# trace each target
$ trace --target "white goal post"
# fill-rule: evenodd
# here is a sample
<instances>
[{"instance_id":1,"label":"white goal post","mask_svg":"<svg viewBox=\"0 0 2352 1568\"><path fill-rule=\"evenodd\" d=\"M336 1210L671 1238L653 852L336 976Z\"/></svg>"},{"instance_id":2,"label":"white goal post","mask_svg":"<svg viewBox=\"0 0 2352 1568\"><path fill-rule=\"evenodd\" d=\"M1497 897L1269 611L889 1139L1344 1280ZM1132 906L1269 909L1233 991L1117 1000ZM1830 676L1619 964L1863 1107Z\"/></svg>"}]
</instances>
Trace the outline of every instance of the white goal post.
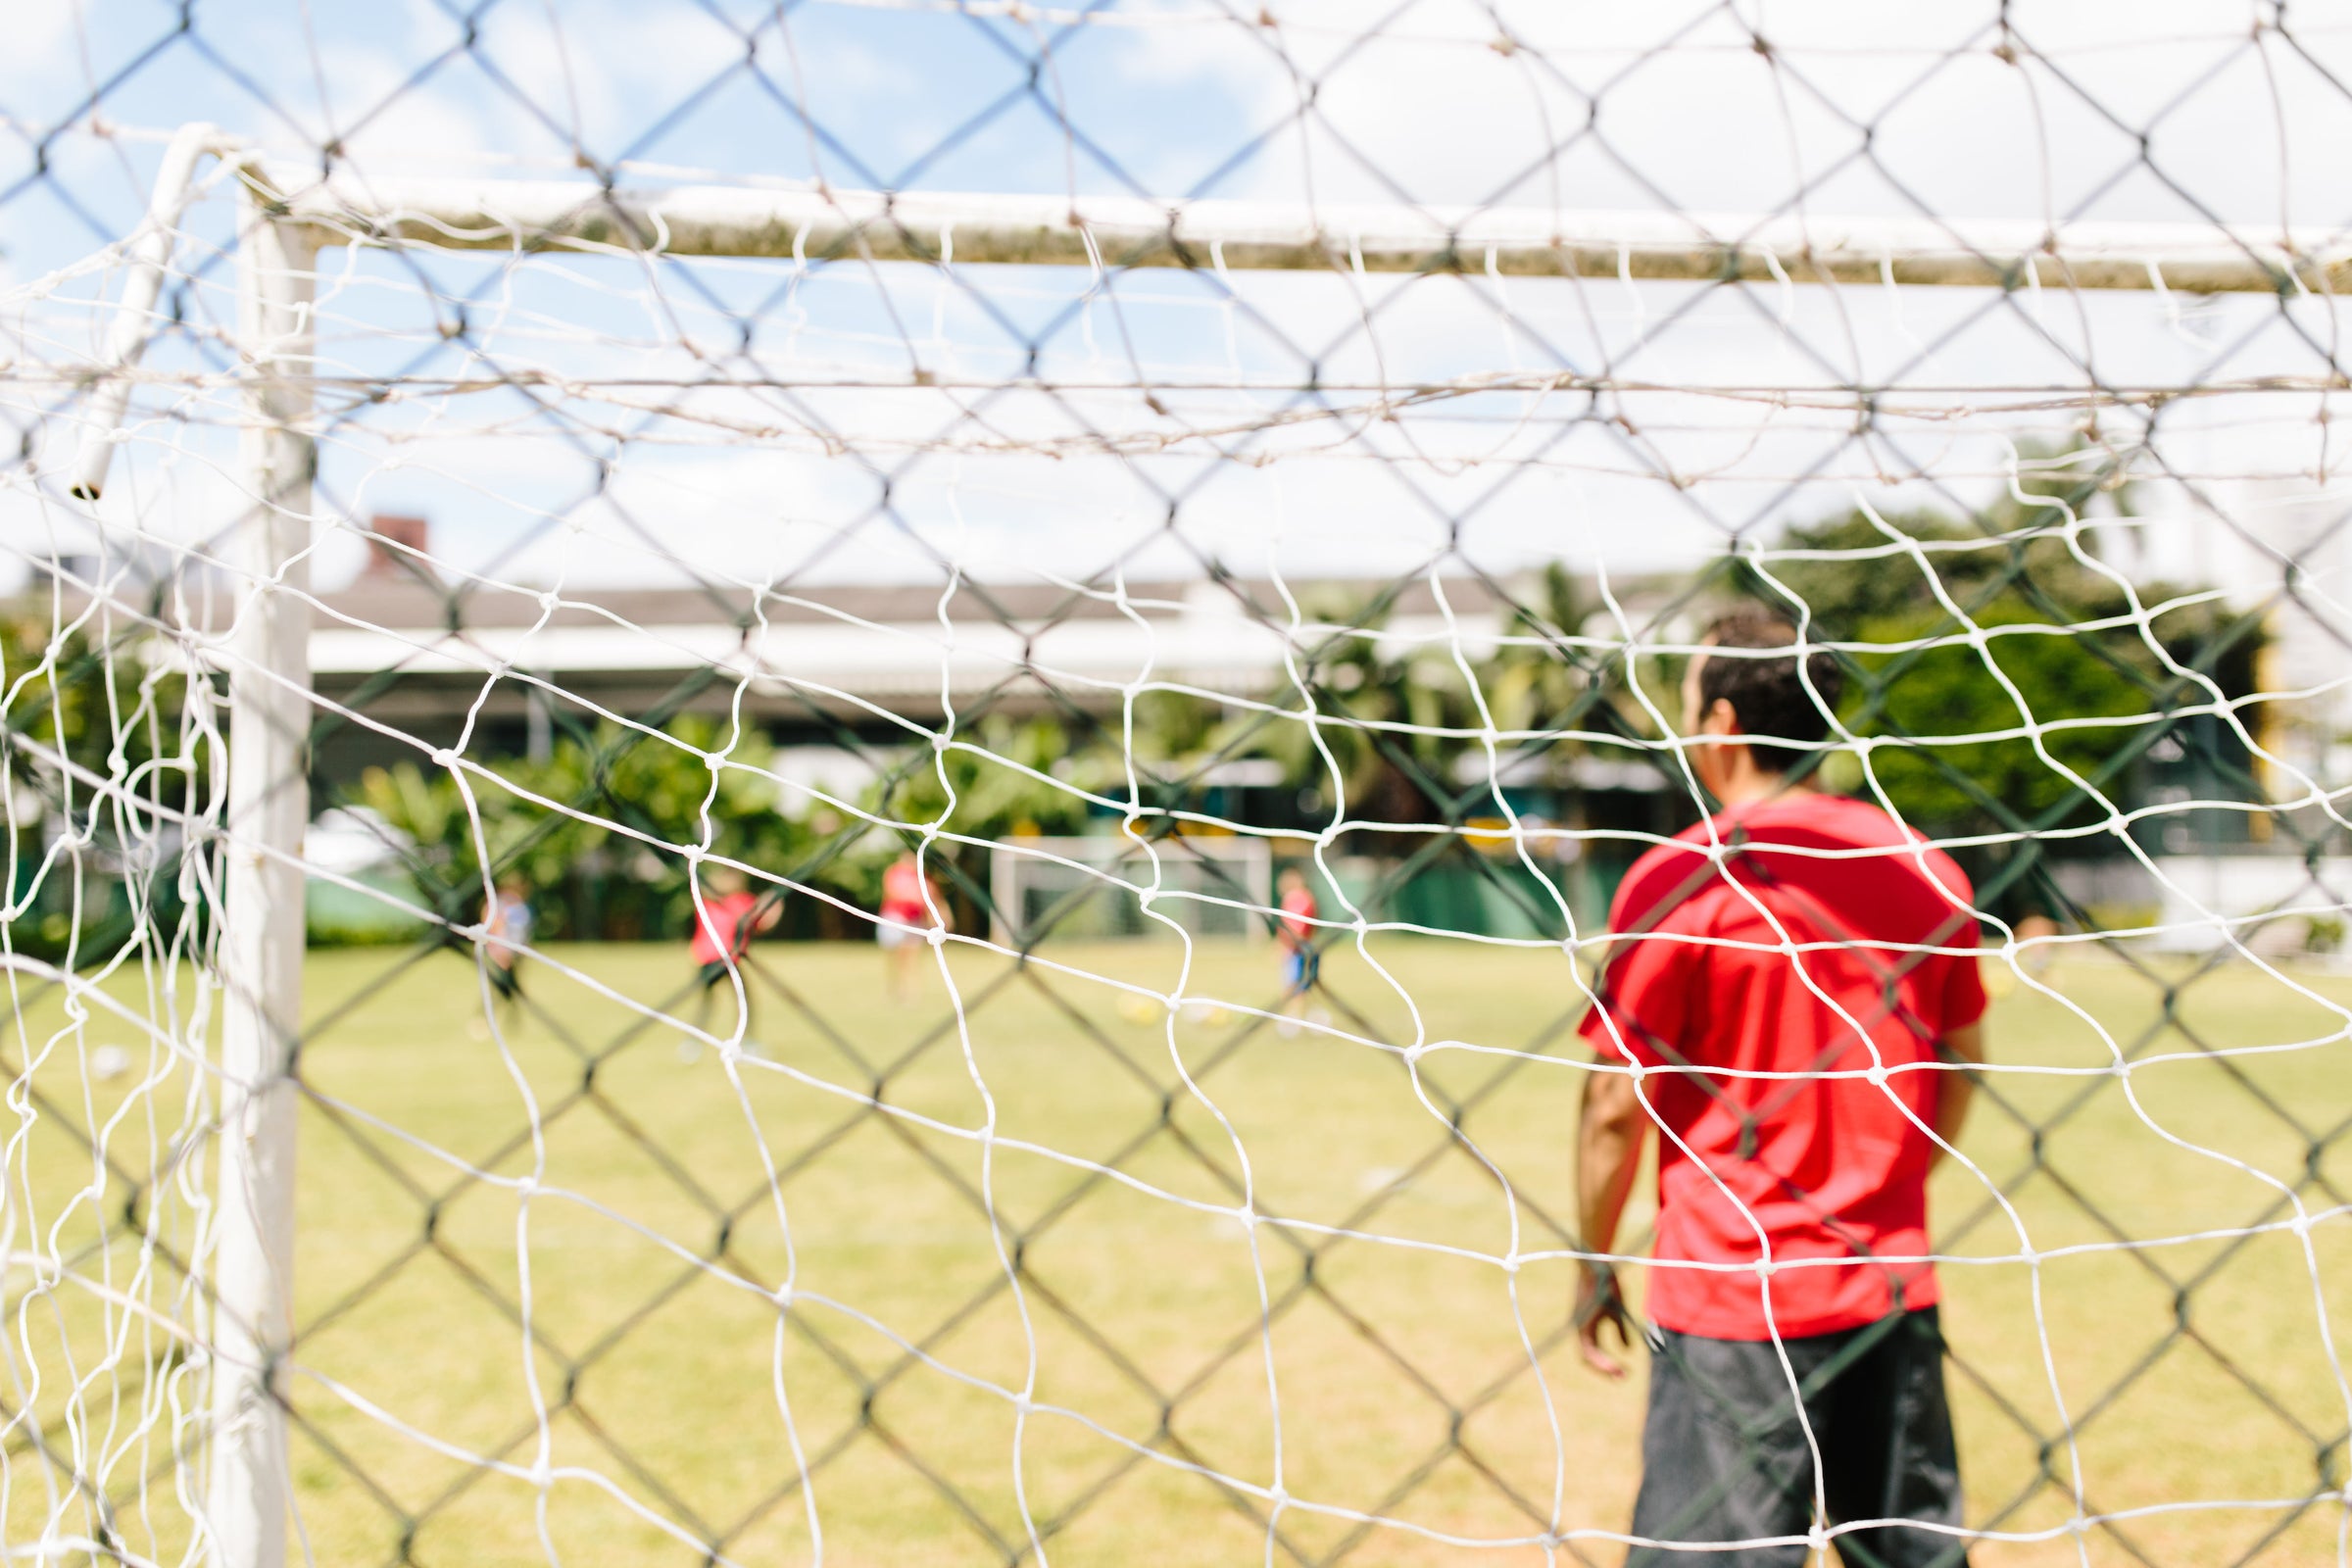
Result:
<instances>
[{"instance_id":1,"label":"white goal post","mask_svg":"<svg viewBox=\"0 0 2352 1568\"><path fill-rule=\"evenodd\" d=\"M853 257L873 262L1351 270L1794 283L2325 294L2352 285L2352 244L2337 236L2204 226L1983 223L1933 220L1338 207L1317 210L1238 202L871 193L833 189L683 187L646 193L551 182L320 178L270 166L208 126L189 126L167 154L146 225L122 247L128 266L110 361L92 380L90 427L72 481L76 495L101 495L178 223L206 156L229 165L239 193L240 358L248 387L243 482L258 503L242 526L237 641L224 649L233 740L224 839L231 848L220 945L229 1003L222 1048L228 1126L218 1179L221 1220L213 1263L215 1427L234 1440L215 1446L209 1523L224 1568L280 1568L286 1557L286 1433L274 1378L285 1354L292 1264L293 1104L286 1055L301 1009L303 763L309 607L302 587L315 453L306 339L315 255L323 247L400 243L481 251L562 250L756 258ZM1117 836L1005 839L991 853L998 943L1012 944L1057 901L1094 906L1069 921L1074 934L1135 935L1163 919L1196 934L1263 938L1275 858L1267 840L1246 834L1143 843Z\"/></svg>"},{"instance_id":2,"label":"white goal post","mask_svg":"<svg viewBox=\"0 0 2352 1568\"><path fill-rule=\"evenodd\" d=\"M991 855L992 941L1006 947L1026 947L1045 935L1079 939L1174 935L1177 927L1192 935L1259 940L1267 935L1265 911L1273 907L1273 854L1267 839L1247 834L1183 834L1148 843L1122 834L1075 836L1019 836L1000 841Z\"/></svg>"},{"instance_id":3,"label":"white goal post","mask_svg":"<svg viewBox=\"0 0 2352 1568\"><path fill-rule=\"evenodd\" d=\"M1045 265L1416 272L1459 270L1518 275L2150 290L2328 293L2352 285L2352 243L2333 233L2085 221L2045 224L1962 220L1575 211L1503 206L1471 210L1340 204L1319 208L1213 199L1161 203L1142 199L710 187L604 191L562 182L307 178L274 169L254 174L318 245L393 240L468 250L565 247L684 255L779 258L847 255L864 260Z\"/></svg>"}]
</instances>

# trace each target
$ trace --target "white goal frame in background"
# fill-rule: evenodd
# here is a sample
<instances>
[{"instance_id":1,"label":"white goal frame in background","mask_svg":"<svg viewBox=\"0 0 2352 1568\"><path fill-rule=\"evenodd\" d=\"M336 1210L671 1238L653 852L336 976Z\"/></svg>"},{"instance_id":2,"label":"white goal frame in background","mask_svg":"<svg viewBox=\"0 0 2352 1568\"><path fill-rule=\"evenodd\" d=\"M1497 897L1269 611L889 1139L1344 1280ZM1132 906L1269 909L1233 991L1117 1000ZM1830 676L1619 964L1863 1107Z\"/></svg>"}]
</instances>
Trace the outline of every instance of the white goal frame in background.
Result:
<instances>
[{"instance_id":1,"label":"white goal frame in background","mask_svg":"<svg viewBox=\"0 0 2352 1568\"><path fill-rule=\"evenodd\" d=\"M872 193L780 188L680 188L645 194L547 182L323 179L270 169L250 149L205 124L183 127L166 152L146 221L121 252L128 266L108 364L90 385L90 431L72 477L77 497L100 495L198 168L210 156L228 166L237 189L238 355L246 389L240 478L258 502L229 546L240 574L234 638L218 656L229 673L230 743L219 965L226 994L217 1245L211 1263L214 1454L206 1490L207 1527L221 1568L280 1568L286 1558L287 1456L282 1372L289 1347L296 1109L288 1057L298 1030L305 941L302 844L309 809L302 763L309 714L307 558L315 454L309 332L318 250L338 245L399 243L512 252L541 249L764 258L827 256L958 266L1007 264L1508 274L1799 283L2325 294L2352 289L2352 242L2247 228L1587 213L1507 208L1454 214L1409 207L1302 209L1231 202ZM1011 840L997 853L991 879L1000 902L1019 896L1024 858L1048 856L1102 870L1143 885L1151 861L1123 839ZM1256 899L1271 905L1269 845L1246 836L1223 841ZM1182 895L1154 904L1184 924ZM1202 844L1190 840L1158 850L1164 860Z\"/></svg>"},{"instance_id":2,"label":"white goal frame in background","mask_svg":"<svg viewBox=\"0 0 2352 1568\"><path fill-rule=\"evenodd\" d=\"M1139 906L1137 928L1119 935L1175 934L1175 927L1193 935L1237 935L1255 942L1269 935L1263 911L1273 908L1273 848L1263 836L1188 834L1152 841L1121 835L1015 836L997 843L990 860L991 940L999 946L1016 947L1026 939L1014 919L1025 925L1027 894L1040 889L1052 897L1089 885L1090 895ZM1081 912L1055 929L1075 925L1074 935L1093 935ZM1213 863L1224 876L1212 878L1205 869Z\"/></svg>"}]
</instances>

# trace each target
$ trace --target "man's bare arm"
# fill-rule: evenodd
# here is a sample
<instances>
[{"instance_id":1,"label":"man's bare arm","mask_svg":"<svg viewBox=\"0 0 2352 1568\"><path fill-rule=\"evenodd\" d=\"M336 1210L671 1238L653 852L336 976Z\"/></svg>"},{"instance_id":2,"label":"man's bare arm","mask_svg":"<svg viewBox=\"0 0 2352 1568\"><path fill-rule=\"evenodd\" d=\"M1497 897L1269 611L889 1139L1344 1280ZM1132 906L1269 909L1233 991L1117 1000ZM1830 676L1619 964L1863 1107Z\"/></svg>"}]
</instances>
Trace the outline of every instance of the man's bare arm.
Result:
<instances>
[{"instance_id":1,"label":"man's bare arm","mask_svg":"<svg viewBox=\"0 0 2352 1568\"><path fill-rule=\"evenodd\" d=\"M1937 1073L1938 1090L1933 1126L1945 1145L1956 1147L1974 1096L1976 1072L1985 1060L1983 1025L1981 1021L1947 1031L1942 1038L1942 1059L1955 1065ZM1936 1160L1944 1158L1944 1150L1937 1150Z\"/></svg>"},{"instance_id":2,"label":"man's bare arm","mask_svg":"<svg viewBox=\"0 0 2352 1568\"><path fill-rule=\"evenodd\" d=\"M1595 1070L1589 1075L1583 1097L1579 1135L1579 1215L1581 1246L1590 1252L1613 1251L1619 1223L1637 1177L1649 1120L1638 1095L1635 1080L1629 1073ZM1602 1325L1614 1324L1622 1347L1628 1335L1612 1270L1600 1265L1588 1265L1580 1272L1577 1316L1583 1359L1594 1370L1612 1378L1624 1377L1625 1367L1601 1348Z\"/></svg>"}]
</instances>

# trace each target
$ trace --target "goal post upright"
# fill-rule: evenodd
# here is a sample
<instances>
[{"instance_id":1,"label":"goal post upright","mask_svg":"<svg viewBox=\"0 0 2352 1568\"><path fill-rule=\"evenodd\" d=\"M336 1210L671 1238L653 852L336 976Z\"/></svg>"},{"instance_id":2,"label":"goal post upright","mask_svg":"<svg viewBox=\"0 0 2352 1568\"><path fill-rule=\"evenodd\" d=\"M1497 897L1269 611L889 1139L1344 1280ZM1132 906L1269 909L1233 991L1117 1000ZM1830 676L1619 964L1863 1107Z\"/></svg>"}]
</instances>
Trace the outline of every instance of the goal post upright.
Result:
<instances>
[{"instance_id":1,"label":"goal post upright","mask_svg":"<svg viewBox=\"0 0 2352 1568\"><path fill-rule=\"evenodd\" d=\"M296 1113L292 1057L300 1027L305 931L303 839L308 817L309 650L308 571L315 447L310 428L313 248L304 226L283 220L249 183L240 182L236 265L245 411L239 457L249 499L234 552L239 582L230 643L225 887L218 949L223 999L220 1056L220 1132L213 1262L213 1365L207 1520L219 1568L279 1568L285 1560L289 1494L284 1376L291 1347Z\"/></svg>"}]
</instances>

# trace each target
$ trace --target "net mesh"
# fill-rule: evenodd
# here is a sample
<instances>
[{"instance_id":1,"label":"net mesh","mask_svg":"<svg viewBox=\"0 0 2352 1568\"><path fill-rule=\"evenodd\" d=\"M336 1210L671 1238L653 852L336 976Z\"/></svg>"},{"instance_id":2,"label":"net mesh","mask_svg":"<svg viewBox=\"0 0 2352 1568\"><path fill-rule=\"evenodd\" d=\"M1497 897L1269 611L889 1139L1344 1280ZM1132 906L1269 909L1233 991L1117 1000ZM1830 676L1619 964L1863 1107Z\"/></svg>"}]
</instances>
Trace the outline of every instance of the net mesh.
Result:
<instances>
[{"instance_id":1,"label":"net mesh","mask_svg":"<svg viewBox=\"0 0 2352 1568\"><path fill-rule=\"evenodd\" d=\"M1785 610L1845 675L1817 780L1891 809L1968 870L1995 1002L1974 1121L1933 1189L1972 1562L2342 1562L2351 1402L2333 1331L2345 1296L2347 636L2336 277L2347 110L2343 29L2287 8L1949 8L1935 19L1706 5L1624 14L1489 5L900 4L143 8L36 8L0 78L0 416L18 436L0 487L9 1020L0 1530L26 1556L250 1562L220 1515L221 1380L244 1375L221 1186L246 1092L224 1054L253 999L237 929L307 932L285 1076L297 1104L286 1345L260 1376L286 1428L283 1472L256 1484L306 1561L1619 1561L1640 1468L1641 1395L1576 1365L1576 1125L1592 1056L1578 1036L1626 867L1702 812L1677 687L1711 614L1745 600ZM265 745L260 690L289 695L298 770L239 794L231 758ZM291 668L253 635L264 582L308 624ZM239 866L299 863L303 897L237 908ZM298 847L265 826L286 790L308 793ZM1609 1256L1646 1252L1647 1188ZM187 150L186 202L153 195Z\"/></svg>"}]
</instances>

